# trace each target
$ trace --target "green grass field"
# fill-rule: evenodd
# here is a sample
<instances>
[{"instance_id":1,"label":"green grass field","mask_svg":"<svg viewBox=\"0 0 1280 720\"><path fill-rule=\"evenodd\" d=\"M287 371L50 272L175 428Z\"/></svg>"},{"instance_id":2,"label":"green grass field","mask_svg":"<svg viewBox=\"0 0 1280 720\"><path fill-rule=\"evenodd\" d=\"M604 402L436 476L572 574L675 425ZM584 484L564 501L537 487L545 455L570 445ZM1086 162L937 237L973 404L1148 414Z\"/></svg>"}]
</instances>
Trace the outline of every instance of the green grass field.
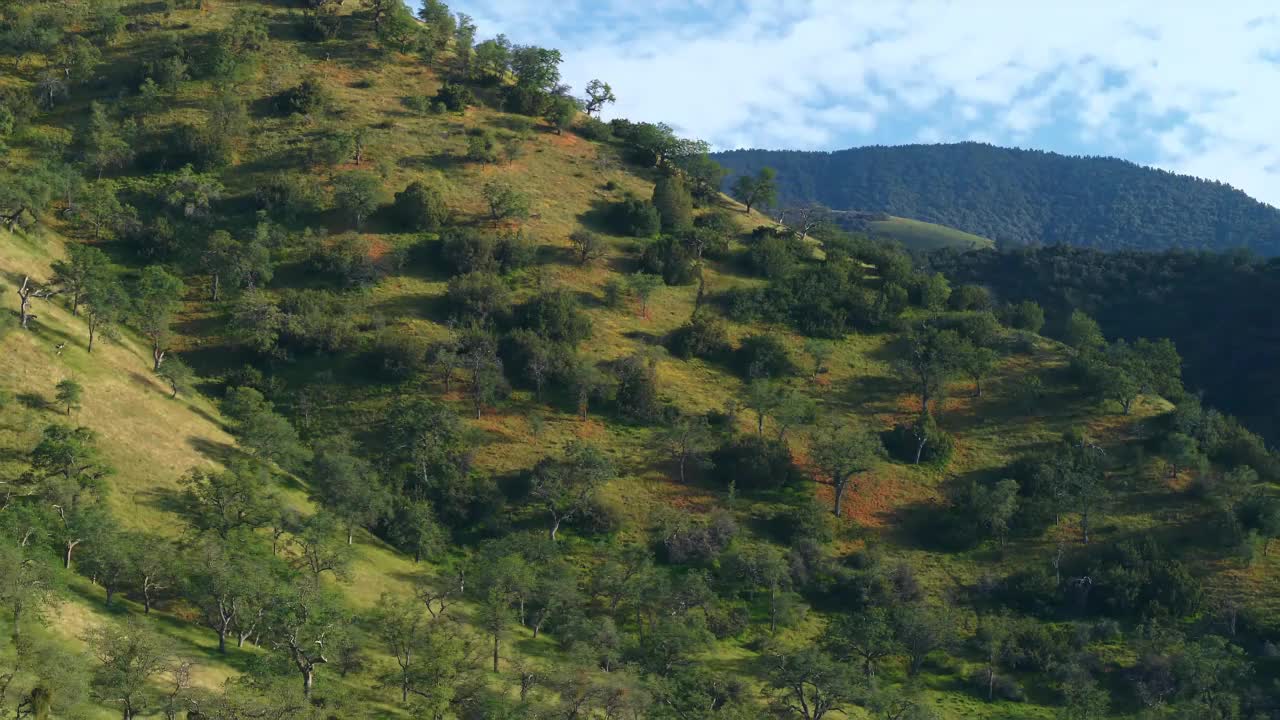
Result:
<instances>
[{"instance_id":1,"label":"green grass field","mask_svg":"<svg viewBox=\"0 0 1280 720\"><path fill-rule=\"evenodd\" d=\"M959 250L972 250L993 248L995 244L989 239L949 227L912 219L891 216L888 220L869 221L869 232L875 237L893 240L898 242L911 251L927 252L947 248Z\"/></svg>"}]
</instances>

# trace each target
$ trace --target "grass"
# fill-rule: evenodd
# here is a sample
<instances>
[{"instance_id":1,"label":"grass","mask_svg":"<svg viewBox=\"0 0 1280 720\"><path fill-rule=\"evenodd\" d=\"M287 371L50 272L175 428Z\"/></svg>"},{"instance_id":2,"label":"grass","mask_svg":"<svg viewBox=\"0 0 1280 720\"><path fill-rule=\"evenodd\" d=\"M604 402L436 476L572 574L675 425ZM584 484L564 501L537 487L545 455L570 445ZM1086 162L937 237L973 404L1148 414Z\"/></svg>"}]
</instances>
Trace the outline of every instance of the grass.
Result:
<instances>
[{"instance_id":1,"label":"grass","mask_svg":"<svg viewBox=\"0 0 1280 720\"><path fill-rule=\"evenodd\" d=\"M969 250L993 248L996 244L989 239L953 228L945 226L911 219L892 216L887 220L870 221L870 234L875 237L896 240L911 251L926 252L947 248L962 250Z\"/></svg>"}]
</instances>

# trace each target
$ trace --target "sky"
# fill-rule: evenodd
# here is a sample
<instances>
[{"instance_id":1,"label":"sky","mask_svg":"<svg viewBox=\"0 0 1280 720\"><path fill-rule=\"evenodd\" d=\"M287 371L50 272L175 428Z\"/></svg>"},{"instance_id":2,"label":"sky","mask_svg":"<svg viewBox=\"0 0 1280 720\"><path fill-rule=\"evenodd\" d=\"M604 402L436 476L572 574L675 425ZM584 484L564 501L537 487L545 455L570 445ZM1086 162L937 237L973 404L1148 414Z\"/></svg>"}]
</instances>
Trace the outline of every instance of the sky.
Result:
<instances>
[{"instance_id":1,"label":"sky","mask_svg":"<svg viewBox=\"0 0 1280 720\"><path fill-rule=\"evenodd\" d=\"M1275 0L917 0L452 0L451 9L473 16L481 39L503 33L517 43L559 48L564 53L563 76L578 94L593 77L610 82L619 100L604 116L672 124L682 135L707 140L717 149L749 148L831 150L863 145L976 141L1084 155L1108 155L1227 183L1280 207L1280 3Z\"/></svg>"}]
</instances>

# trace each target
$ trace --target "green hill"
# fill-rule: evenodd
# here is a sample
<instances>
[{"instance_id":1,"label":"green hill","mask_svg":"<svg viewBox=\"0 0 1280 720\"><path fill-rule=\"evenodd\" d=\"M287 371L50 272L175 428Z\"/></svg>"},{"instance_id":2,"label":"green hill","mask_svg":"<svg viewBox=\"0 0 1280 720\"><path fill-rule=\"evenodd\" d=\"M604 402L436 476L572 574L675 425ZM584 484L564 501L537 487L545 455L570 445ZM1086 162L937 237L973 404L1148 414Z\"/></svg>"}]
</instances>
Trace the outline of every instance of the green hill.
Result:
<instances>
[{"instance_id":1,"label":"green hill","mask_svg":"<svg viewBox=\"0 0 1280 720\"><path fill-rule=\"evenodd\" d=\"M1280 255L1280 211L1227 185L1163 171L1112 158L1066 156L1049 152L1004 148L974 142L944 145L875 146L828 152L738 150L714 154L733 176L754 173L766 165L778 170L779 198L784 207L813 201L837 210L879 212L952 227L1013 246L1068 244L1104 250L1227 250L1246 247L1263 256Z\"/></svg>"},{"instance_id":2,"label":"green hill","mask_svg":"<svg viewBox=\"0 0 1280 720\"><path fill-rule=\"evenodd\" d=\"M0 5L0 409L0 713L21 718L169 717L202 720L371 718L732 720L831 717L971 718L1130 717L1149 711L1265 717L1277 635L1276 460L1255 436L1183 392L1177 353L1164 342L1106 343L1087 318L1074 317L1065 344L1043 337L1039 307L1004 303L981 286L931 273L890 243L824 226L803 238L719 195L705 145L658 125L591 119L560 94L557 52L488 39L436 2L414 21L398 2L48 2ZM903 243L960 239L955 231L897 219L885 223ZM1156 703L1130 677L1159 680Z\"/></svg>"},{"instance_id":3,"label":"green hill","mask_svg":"<svg viewBox=\"0 0 1280 720\"><path fill-rule=\"evenodd\" d=\"M995 243L985 238L941 225L892 216L885 220L874 220L867 222L868 232L872 237L889 239L900 243L909 250L928 252L946 248L962 251L993 248Z\"/></svg>"}]
</instances>

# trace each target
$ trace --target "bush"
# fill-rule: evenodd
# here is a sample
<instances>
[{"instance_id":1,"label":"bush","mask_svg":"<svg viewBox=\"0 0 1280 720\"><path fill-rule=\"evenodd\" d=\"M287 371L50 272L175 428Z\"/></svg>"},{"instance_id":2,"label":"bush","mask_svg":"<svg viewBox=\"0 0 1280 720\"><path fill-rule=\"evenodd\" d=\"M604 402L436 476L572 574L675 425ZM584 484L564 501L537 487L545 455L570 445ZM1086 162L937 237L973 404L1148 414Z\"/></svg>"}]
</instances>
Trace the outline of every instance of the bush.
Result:
<instances>
[{"instance_id":1,"label":"bush","mask_svg":"<svg viewBox=\"0 0 1280 720\"><path fill-rule=\"evenodd\" d=\"M317 271L331 275L341 286L349 288L363 288L371 286L380 279L380 272L372 257L372 248L369 239L355 234L344 234L327 241L323 238L318 237L313 240L309 255L310 265Z\"/></svg>"},{"instance_id":2,"label":"bush","mask_svg":"<svg viewBox=\"0 0 1280 720\"><path fill-rule=\"evenodd\" d=\"M661 521L658 529L659 541L658 553L661 560L676 564L710 565L741 531L730 513L723 511L714 512L705 523L696 522L689 514L676 512Z\"/></svg>"},{"instance_id":3,"label":"bush","mask_svg":"<svg viewBox=\"0 0 1280 720\"><path fill-rule=\"evenodd\" d=\"M725 485L734 483L739 490L773 490L789 486L803 479L804 475L794 463L787 445L779 441L754 435L743 435L730 440L715 450L711 456L712 476Z\"/></svg>"},{"instance_id":4,"label":"bush","mask_svg":"<svg viewBox=\"0 0 1280 720\"><path fill-rule=\"evenodd\" d=\"M492 273L497 271L496 243L492 235L468 228L459 228L447 232L441 244L441 256L444 263L451 272L457 275L476 272Z\"/></svg>"},{"instance_id":5,"label":"bush","mask_svg":"<svg viewBox=\"0 0 1280 720\"><path fill-rule=\"evenodd\" d=\"M687 359L694 357L711 360L723 357L730 348L726 326L723 320L709 311L699 310L689 322L672 332L667 343L670 352L677 357Z\"/></svg>"},{"instance_id":6,"label":"bush","mask_svg":"<svg viewBox=\"0 0 1280 720\"><path fill-rule=\"evenodd\" d=\"M1030 301L1024 301L1016 304L1005 306L1002 312L1002 322L1009 327L1038 334L1045 324L1045 317L1043 309L1037 303Z\"/></svg>"},{"instance_id":7,"label":"bush","mask_svg":"<svg viewBox=\"0 0 1280 720\"><path fill-rule=\"evenodd\" d=\"M612 367L613 375L616 382L615 399L616 405L620 413L635 420L652 421L658 417L660 408L659 404L655 363L638 354L623 358L614 363Z\"/></svg>"},{"instance_id":8,"label":"bush","mask_svg":"<svg viewBox=\"0 0 1280 720\"><path fill-rule=\"evenodd\" d=\"M408 334L401 328L386 328L376 336L370 355L370 361L374 371L387 380L395 382L402 382L410 379L425 369L426 345L419 337Z\"/></svg>"},{"instance_id":9,"label":"bush","mask_svg":"<svg viewBox=\"0 0 1280 720\"><path fill-rule=\"evenodd\" d=\"M885 447L891 457L901 462L912 463L916 461L922 435L927 439L919 456L919 463L939 466L944 465L949 461L954 449L954 440L952 436L939 428L931 420L925 421L918 419L911 423L898 423L892 430L885 433L883 438ZM926 422L926 427L921 429L921 422Z\"/></svg>"},{"instance_id":10,"label":"bush","mask_svg":"<svg viewBox=\"0 0 1280 720\"><path fill-rule=\"evenodd\" d=\"M463 319L483 322L496 317L504 315L509 311L511 301L509 291L502 279L492 273L480 271L474 271L452 278L448 285L447 297L452 307Z\"/></svg>"},{"instance_id":11,"label":"bush","mask_svg":"<svg viewBox=\"0 0 1280 720\"><path fill-rule=\"evenodd\" d=\"M748 250L747 257L750 266L757 274L770 279L777 279L788 275L796 266L803 250L797 241L789 235L785 237L770 233L754 241Z\"/></svg>"},{"instance_id":12,"label":"bush","mask_svg":"<svg viewBox=\"0 0 1280 720\"><path fill-rule=\"evenodd\" d=\"M603 287L603 296L604 304L608 307L615 310L623 308L631 297L631 290L629 284L624 281L614 277L606 281Z\"/></svg>"},{"instance_id":13,"label":"bush","mask_svg":"<svg viewBox=\"0 0 1280 720\"><path fill-rule=\"evenodd\" d=\"M548 340L576 345L590 337L592 330L592 321L579 307L576 297L569 290L557 289L541 293L523 306L519 313L519 322L521 327L535 332Z\"/></svg>"},{"instance_id":14,"label":"bush","mask_svg":"<svg viewBox=\"0 0 1280 720\"><path fill-rule=\"evenodd\" d=\"M319 77L314 75L306 78L298 85L284 92L279 98L277 103L281 110L288 114L299 114L308 115L324 111L333 104L333 98L331 93Z\"/></svg>"},{"instance_id":15,"label":"bush","mask_svg":"<svg viewBox=\"0 0 1280 720\"><path fill-rule=\"evenodd\" d=\"M993 306L993 300L989 291L984 287L976 285L963 285L954 290L949 299L949 305L953 310L962 311L990 311Z\"/></svg>"},{"instance_id":16,"label":"bush","mask_svg":"<svg viewBox=\"0 0 1280 720\"><path fill-rule=\"evenodd\" d=\"M476 128L468 132L468 140L466 156L470 161L486 163L495 163L499 158L499 146L495 135L489 130Z\"/></svg>"},{"instance_id":17,"label":"bush","mask_svg":"<svg viewBox=\"0 0 1280 720\"><path fill-rule=\"evenodd\" d=\"M532 241L527 238L522 230L518 230L502 232L495 245L494 256L502 273L510 273L530 266L536 261L537 248Z\"/></svg>"},{"instance_id":18,"label":"bush","mask_svg":"<svg viewBox=\"0 0 1280 720\"><path fill-rule=\"evenodd\" d=\"M449 211L442 194L438 188L420 181L413 181L402 191L395 194L393 209L394 214L403 227L411 231L435 232L448 221Z\"/></svg>"},{"instance_id":19,"label":"bush","mask_svg":"<svg viewBox=\"0 0 1280 720\"><path fill-rule=\"evenodd\" d=\"M605 142L612 138L612 129L608 124L596 118L584 115L579 123L574 129L575 132L587 140L598 142Z\"/></svg>"},{"instance_id":20,"label":"bush","mask_svg":"<svg viewBox=\"0 0 1280 720\"><path fill-rule=\"evenodd\" d=\"M464 111L467 107L475 104L475 97L469 88L464 85L450 83L446 82L437 93L433 101L442 105L449 111L458 112Z\"/></svg>"},{"instance_id":21,"label":"bush","mask_svg":"<svg viewBox=\"0 0 1280 720\"><path fill-rule=\"evenodd\" d=\"M641 268L646 272L662 276L664 283L670 286L688 285L696 281L698 276L698 265L683 243L671 236L664 236L646 246L641 258Z\"/></svg>"},{"instance_id":22,"label":"bush","mask_svg":"<svg viewBox=\"0 0 1280 720\"><path fill-rule=\"evenodd\" d=\"M1021 685L1013 678L1003 675L997 674L989 678L986 671L981 669L973 672L970 676L970 683L980 695L984 699L988 697L988 691L996 699L1001 699L1014 702L1022 702L1026 700L1026 694Z\"/></svg>"},{"instance_id":23,"label":"bush","mask_svg":"<svg viewBox=\"0 0 1280 720\"><path fill-rule=\"evenodd\" d=\"M293 220L316 212L321 203L321 193L319 188L309 176L295 173L281 172L268 177L255 188L255 198L259 209L267 211L277 218L284 220Z\"/></svg>"},{"instance_id":24,"label":"bush","mask_svg":"<svg viewBox=\"0 0 1280 720\"><path fill-rule=\"evenodd\" d=\"M734 354L734 364L739 373L748 378L779 378L795 374L797 368L784 343L775 335L757 334L746 337Z\"/></svg>"},{"instance_id":25,"label":"bush","mask_svg":"<svg viewBox=\"0 0 1280 720\"><path fill-rule=\"evenodd\" d=\"M639 198L629 197L614 205L609 212L609 223L618 234L627 235L635 237L653 237L661 230L661 219L657 210L651 203Z\"/></svg>"}]
</instances>

